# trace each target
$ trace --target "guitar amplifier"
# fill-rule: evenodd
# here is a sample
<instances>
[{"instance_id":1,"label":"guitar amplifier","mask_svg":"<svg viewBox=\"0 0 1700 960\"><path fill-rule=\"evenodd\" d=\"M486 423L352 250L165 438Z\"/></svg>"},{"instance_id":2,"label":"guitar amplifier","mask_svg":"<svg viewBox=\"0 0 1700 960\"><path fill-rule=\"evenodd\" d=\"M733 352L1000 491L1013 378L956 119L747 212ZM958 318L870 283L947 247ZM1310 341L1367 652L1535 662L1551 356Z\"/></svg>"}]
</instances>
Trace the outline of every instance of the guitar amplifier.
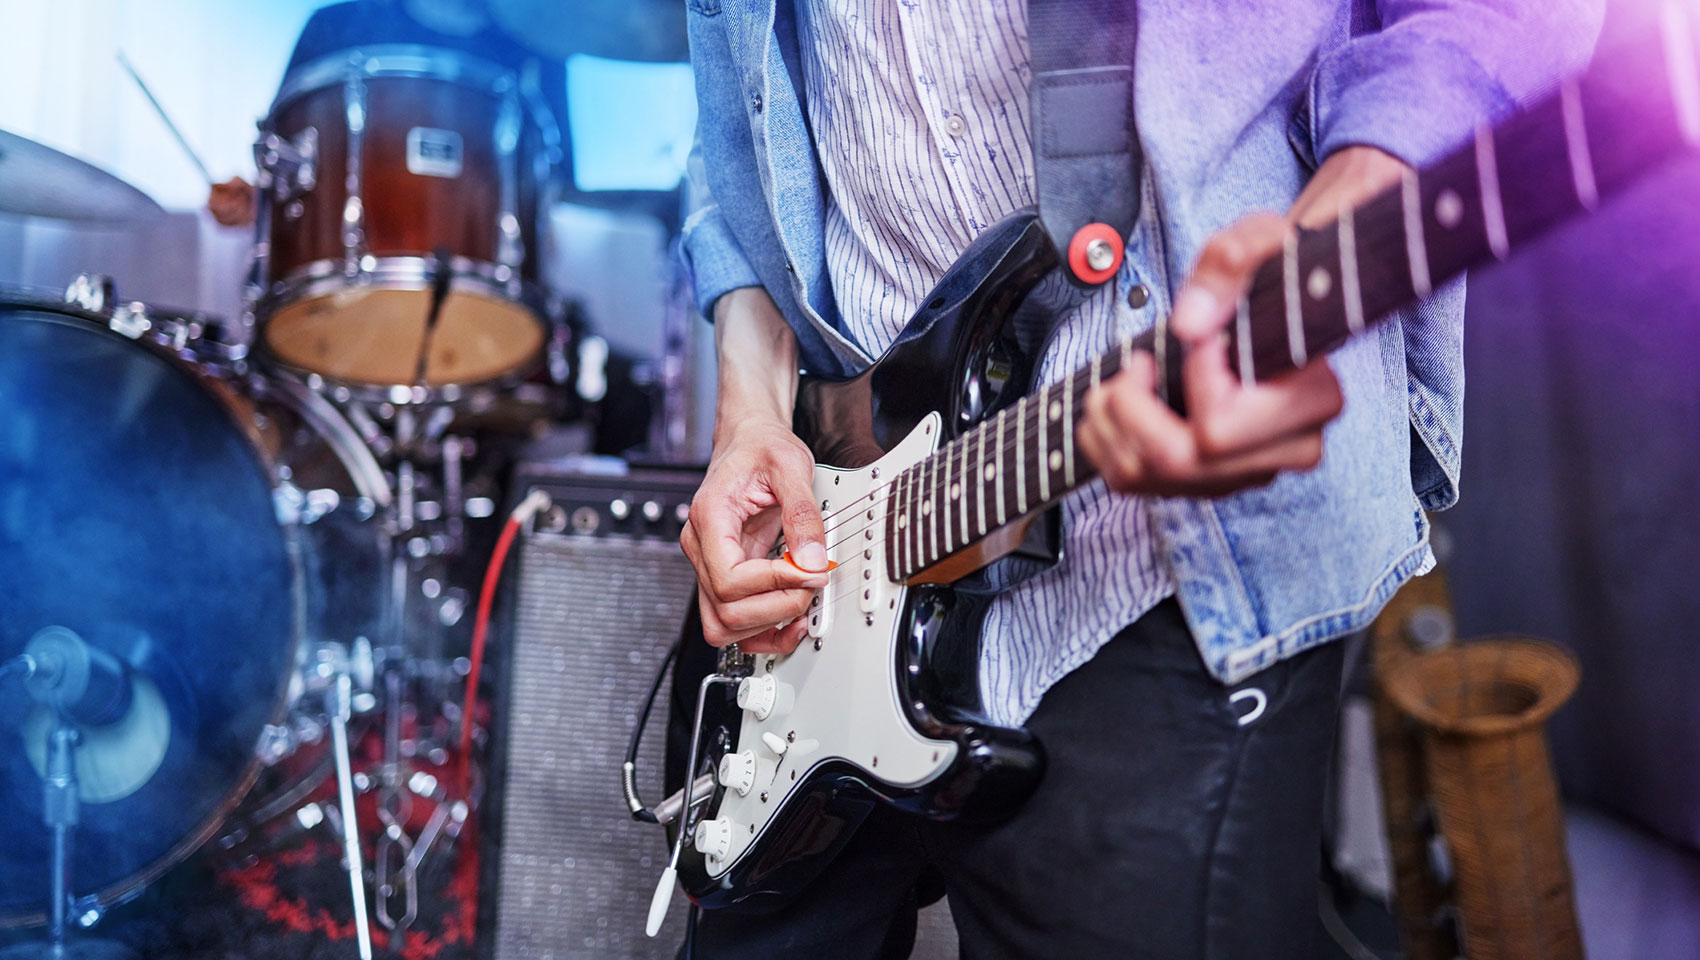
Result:
<instances>
[{"instance_id":1,"label":"guitar amplifier","mask_svg":"<svg viewBox=\"0 0 1700 960\"><path fill-rule=\"evenodd\" d=\"M701 470L628 468L616 461L594 460L570 466L521 465L511 491L515 500L540 487L554 502L514 547L506 596L507 642L491 656L495 685L489 789L485 809L478 939L484 956L498 960L592 958L672 958L685 930L686 898L677 896L660 937L643 935L648 903L668 855L663 829L631 820L621 791L621 768L635 723L693 601L695 576L676 542ZM659 802L667 719L665 692L658 700L638 761L638 783L646 802Z\"/></svg>"}]
</instances>

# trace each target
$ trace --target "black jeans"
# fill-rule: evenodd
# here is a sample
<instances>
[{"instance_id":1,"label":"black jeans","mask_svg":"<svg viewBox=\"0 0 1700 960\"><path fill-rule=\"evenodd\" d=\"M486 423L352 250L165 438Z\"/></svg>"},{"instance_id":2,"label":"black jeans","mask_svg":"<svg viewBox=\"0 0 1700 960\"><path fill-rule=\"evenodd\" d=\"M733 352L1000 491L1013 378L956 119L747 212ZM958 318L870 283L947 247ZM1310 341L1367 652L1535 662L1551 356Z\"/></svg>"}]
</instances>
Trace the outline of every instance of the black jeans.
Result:
<instances>
[{"instance_id":1,"label":"black jeans","mask_svg":"<svg viewBox=\"0 0 1700 960\"><path fill-rule=\"evenodd\" d=\"M904 958L913 944L916 911L942 879L965 958L1149 958L1153 960L1311 960L1314 956L1320 840L1327 768L1332 752L1342 668L1340 644L1329 644L1267 669L1236 688L1225 688L1208 675L1176 604L1168 600L1117 636L1090 661L1049 690L1028 724L1046 746L1049 767L1038 791L1013 820L993 827L931 822L881 810L869 818L834 864L795 903L772 915L706 912L697 927L694 955L701 960L732 958Z\"/></svg>"}]
</instances>

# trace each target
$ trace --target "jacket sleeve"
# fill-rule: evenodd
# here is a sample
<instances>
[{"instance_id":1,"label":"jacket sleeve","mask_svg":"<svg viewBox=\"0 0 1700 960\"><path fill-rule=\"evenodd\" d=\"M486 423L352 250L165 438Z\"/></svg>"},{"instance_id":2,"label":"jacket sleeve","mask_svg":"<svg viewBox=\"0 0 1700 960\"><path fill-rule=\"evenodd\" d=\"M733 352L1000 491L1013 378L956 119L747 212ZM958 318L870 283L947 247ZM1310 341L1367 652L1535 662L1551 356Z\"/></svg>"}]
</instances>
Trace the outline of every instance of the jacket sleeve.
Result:
<instances>
[{"instance_id":1,"label":"jacket sleeve","mask_svg":"<svg viewBox=\"0 0 1700 960\"><path fill-rule=\"evenodd\" d=\"M760 285L761 281L746 257L712 194L704 170L699 142L693 148L687 166L687 202L690 209L682 228L681 249L691 280L698 307L704 317L712 320L714 303L723 294L733 289Z\"/></svg>"},{"instance_id":2,"label":"jacket sleeve","mask_svg":"<svg viewBox=\"0 0 1700 960\"><path fill-rule=\"evenodd\" d=\"M1459 143L1479 121L1501 119L1512 107L1558 77L1586 65L1603 20L1604 0L1363 0L1379 14L1380 30L1355 37L1320 56L1312 79L1310 107L1317 161L1351 144L1376 146L1412 165L1426 164Z\"/></svg>"}]
</instances>

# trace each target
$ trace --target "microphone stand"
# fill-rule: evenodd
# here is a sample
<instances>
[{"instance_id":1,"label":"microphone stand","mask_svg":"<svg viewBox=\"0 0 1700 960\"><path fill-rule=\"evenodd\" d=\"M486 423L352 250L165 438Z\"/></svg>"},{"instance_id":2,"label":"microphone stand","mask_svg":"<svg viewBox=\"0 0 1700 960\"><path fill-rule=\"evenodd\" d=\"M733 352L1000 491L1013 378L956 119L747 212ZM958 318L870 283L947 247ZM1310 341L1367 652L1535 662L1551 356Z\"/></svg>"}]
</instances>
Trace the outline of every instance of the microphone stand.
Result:
<instances>
[{"instance_id":1,"label":"microphone stand","mask_svg":"<svg viewBox=\"0 0 1700 960\"><path fill-rule=\"evenodd\" d=\"M55 709L56 723L49 737L43 785L43 819L52 836L52 853L50 861L50 900L47 941L43 943L25 943L0 951L0 960L134 960L136 954L124 945L111 941L90 939L73 942L69 940L69 909L72 899L71 863L75 829L80 819L80 802L74 752L81 738L76 726L67 719L62 711ZM0 679L10 672L22 673L26 681L35 674L36 662L32 656L25 654L0 664Z\"/></svg>"}]
</instances>

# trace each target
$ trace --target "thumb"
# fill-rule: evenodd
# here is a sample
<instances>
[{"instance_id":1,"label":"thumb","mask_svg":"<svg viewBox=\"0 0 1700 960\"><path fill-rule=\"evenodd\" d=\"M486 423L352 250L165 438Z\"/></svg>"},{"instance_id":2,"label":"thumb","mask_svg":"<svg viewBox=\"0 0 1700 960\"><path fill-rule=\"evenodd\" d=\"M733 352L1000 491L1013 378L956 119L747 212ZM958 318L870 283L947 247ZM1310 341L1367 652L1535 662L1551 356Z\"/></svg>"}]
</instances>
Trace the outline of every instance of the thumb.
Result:
<instances>
[{"instance_id":1,"label":"thumb","mask_svg":"<svg viewBox=\"0 0 1700 960\"><path fill-rule=\"evenodd\" d=\"M829 560L825 544L824 521L812 489L813 467L807 460L799 458L796 464L782 467L775 478L775 491L781 510L781 522L788 551L797 566L809 572L823 572L828 569Z\"/></svg>"}]
</instances>

